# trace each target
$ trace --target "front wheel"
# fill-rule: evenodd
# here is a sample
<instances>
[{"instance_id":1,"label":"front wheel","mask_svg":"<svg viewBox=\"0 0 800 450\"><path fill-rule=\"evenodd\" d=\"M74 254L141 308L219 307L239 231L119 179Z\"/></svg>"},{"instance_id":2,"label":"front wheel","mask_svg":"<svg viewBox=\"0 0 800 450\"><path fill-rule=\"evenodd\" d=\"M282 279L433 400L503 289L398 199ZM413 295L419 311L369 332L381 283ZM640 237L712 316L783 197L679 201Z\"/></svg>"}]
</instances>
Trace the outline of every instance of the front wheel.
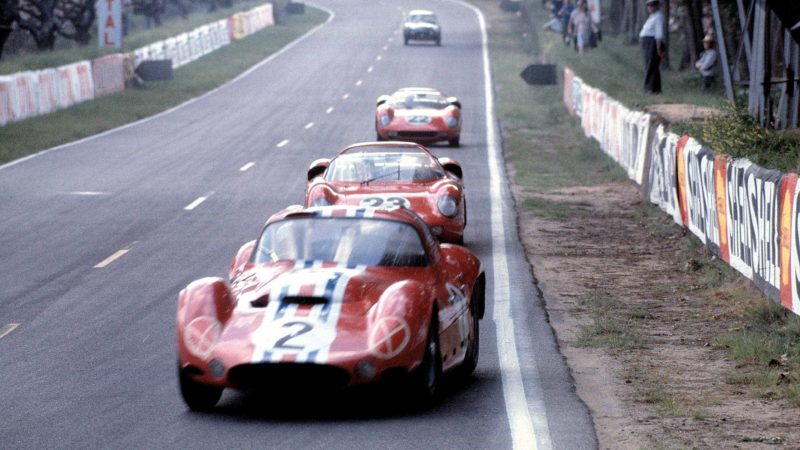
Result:
<instances>
[{"instance_id":1,"label":"front wheel","mask_svg":"<svg viewBox=\"0 0 800 450\"><path fill-rule=\"evenodd\" d=\"M485 296L483 283L479 280L473 288L472 297L470 305L470 313L472 321L472 331L464 361L462 367L462 371L465 376L469 375L474 371L477 366L479 355L480 335L479 318L481 315L481 306Z\"/></svg>"},{"instance_id":2,"label":"front wheel","mask_svg":"<svg viewBox=\"0 0 800 450\"><path fill-rule=\"evenodd\" d=\"M450 147L459 147L460 145L460 135L459 135L454 138L447 141L449 142Z\"/></svg>"},{"instance_id":3,"label":"front wheel","mask_svg":"<svg viewBox=\"0 0 800 450\"><path fill-rule=\"evenodd\" d=\"M180 389L182 397L187 406L193 411L207 411L213 408L219 400L223 391L222 387L207 385L195 381L178 366Z\"/></svg>"},{"instance_id":4,"label":"front wheel","mask_svg":"<svg viewBox=\"0 0 800 450\"><path fill-rule=\"evenodd\" d=\"M431 406L439 391L442 377L442 365L438 331L438 314L434 308L431 317L422 363L412 376L411 390L412 395L416 403L420 406L424 408Z\"/></svg>"}]
</instances>

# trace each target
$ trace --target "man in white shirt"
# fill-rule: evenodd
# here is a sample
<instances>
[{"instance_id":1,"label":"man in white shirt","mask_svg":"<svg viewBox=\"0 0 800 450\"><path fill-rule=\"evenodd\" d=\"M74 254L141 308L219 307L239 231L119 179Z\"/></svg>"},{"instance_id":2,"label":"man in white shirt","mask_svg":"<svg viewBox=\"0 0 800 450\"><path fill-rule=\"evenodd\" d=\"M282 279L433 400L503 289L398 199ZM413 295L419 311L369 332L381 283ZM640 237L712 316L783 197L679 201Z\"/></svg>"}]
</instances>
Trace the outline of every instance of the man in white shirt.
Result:
<instances>
[{"instance_id":1,"label":"man in white shirt","mask_svg":"<svg viewBox=\"0 0 800 450\"><path fill-rule=\"evenodd\" d=\"M647 94L661 94L660 66L661 60L665 55L663 43L664 20L663 15L659 9L660 5L659 0L645 0L649 15L639 35L642 48L645 75L644 84L644 89Z\"/></svg>"},{"instance_id":2,"label":"man in white shirt","mask_svg":"<svg viewBox=\"0 0 800 450\"><path fill-rule=\"evenodd\" d=\"M714 68L717 58L717 52L714 48L715 41L713 35L706 35L703 40L705 50L701 54L695 65L696 68L700 71L703 81L703 90L707 90L711 88L715 81L715 73Z\"/></svg>"}]
</instances>

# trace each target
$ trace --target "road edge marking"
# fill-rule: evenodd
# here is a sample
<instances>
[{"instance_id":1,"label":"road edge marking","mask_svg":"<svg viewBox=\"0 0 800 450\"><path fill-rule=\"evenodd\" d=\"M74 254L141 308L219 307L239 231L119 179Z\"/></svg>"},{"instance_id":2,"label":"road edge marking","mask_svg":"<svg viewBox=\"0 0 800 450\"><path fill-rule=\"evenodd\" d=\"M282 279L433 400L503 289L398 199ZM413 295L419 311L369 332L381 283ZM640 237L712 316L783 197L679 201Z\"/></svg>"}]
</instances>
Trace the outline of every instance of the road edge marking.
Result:
<instances>
[{"instance_id":1,"label":"road edge marking","mask_svg":"<svg viewBox=\"0 0 800 450\"><path fill-rule=\"evenodd\" d=\"M461 0L449 0L471 9L477 16L481 31L487 144L487 160L490 178L490 187L493 275L494 299L493 318L496 328L496 338L505 405L512 437L512 445L515 450L528 449L552 449L546 411L533 419L529 408L517 348L510 302L511 297L508 270L508 255L506 251L506 233L503 219L501 173L499 163L500 155L497 146L496 120L494 114L494 100L488 48L488 36L485 19L480 9ZM536 368L535 359L528 362ZM541 435L535 434L538 426Z\"/></svg>"}]
</instances>

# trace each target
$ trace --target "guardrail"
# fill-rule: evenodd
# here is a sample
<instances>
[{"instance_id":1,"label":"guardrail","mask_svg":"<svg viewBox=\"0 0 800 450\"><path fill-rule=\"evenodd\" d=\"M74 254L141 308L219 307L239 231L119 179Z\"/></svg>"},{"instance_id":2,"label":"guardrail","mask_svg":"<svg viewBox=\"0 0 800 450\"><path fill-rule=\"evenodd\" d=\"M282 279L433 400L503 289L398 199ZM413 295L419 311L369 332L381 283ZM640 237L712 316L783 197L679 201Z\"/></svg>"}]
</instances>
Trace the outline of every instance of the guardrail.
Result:
<instances>
[{"instance_id":1,"label":"guardrail","mask_svg":"<svg viewBox=\"0 0 800 450\"><path fill-rule=\"evenodd\" d=\"M225 19L201 26L189 32L139 48L129 53L110 54L90 61L82 61L72 64L35 71L20 72L0 77L0 126L63 109L78 103L122 91L136 66L143 61L171 59L174 70L229 44L233 39L241 39L274 24L272 4L267 3L244 12L236 13Z\"/></svg>"},{"instance_id":2,"label":"guardrail","mask_svg":"<svg viewBox=\"0 0 800 450\"><path fill-rule=\"evenodd\" d=\"M602 150L627 170L629 177L642 186L647 197L673 218L676 223L685 227L717 256L753 282L770 298L800 316L800 186L797 174L763 168L744 158L734 158L702 145L689 135L679 136L670 132L650 114L629 109L600 90L586 84L569 69L565 67L563 100L571 115L579 116L585 133L599 142Z\"/></svg>"}]
</instances>

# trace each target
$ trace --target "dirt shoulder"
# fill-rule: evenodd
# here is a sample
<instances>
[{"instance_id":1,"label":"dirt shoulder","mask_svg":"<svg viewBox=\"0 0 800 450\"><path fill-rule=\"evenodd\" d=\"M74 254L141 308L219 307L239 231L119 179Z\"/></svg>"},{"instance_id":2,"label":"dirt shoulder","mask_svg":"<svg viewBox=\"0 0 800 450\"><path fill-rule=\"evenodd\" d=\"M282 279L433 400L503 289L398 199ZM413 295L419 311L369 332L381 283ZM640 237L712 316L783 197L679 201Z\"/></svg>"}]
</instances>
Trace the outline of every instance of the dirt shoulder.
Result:
<instances>
[{"instance_id":1,"label":"dirt shoulder","mask_svg":"<svg viewBox=\"0 0 800 450\"><path fill-rule=\"evenodd\" d=\"M718 275L708 254L664 214L642 202L638 187L630 181L556 189L538 195L555 202L580 205L582 213L560 220L543 220L523 211L520 215L520 231L562 351L575 377L577 391L592 412L601 448L616 449L660 448L761 448L777 444L800 449L800 428L796 427L799 409L784 401L756 397L748 388L725 382L738 370L725 348L715 343L720 334L742 329L741 308L750 301L767 301L747 281ZM515 185L517 203L530 195Z\"/></svg>"}]
</instances>

